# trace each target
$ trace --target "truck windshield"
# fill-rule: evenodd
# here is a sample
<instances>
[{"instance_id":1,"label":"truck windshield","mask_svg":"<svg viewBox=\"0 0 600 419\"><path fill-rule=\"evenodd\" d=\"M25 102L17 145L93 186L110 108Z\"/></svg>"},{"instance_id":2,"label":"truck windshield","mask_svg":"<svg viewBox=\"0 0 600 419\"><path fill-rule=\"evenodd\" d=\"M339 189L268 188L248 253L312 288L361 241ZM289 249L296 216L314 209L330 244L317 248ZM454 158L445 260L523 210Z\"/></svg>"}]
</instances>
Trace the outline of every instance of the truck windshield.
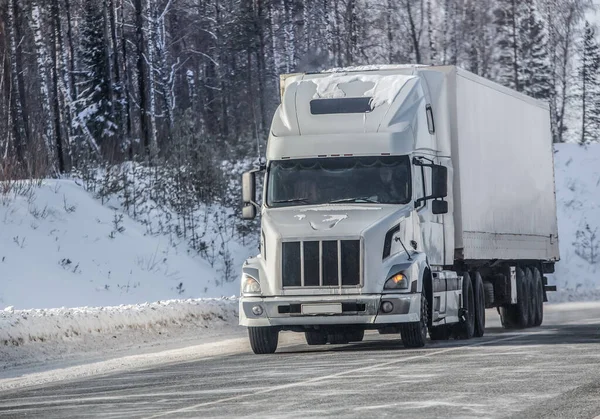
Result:
<instances>
[{"instance_id":1,"label":"truck windshield","mask_svg":"<svg viewBox=\"0 0 600 419\"><path fill-rule=\"evenodd\" d=\"M318 158L272 161L269 167L267 189L267 206L274 207L336 203L366 203L405 204L411 201L411 172L409 156L365 156L360 157Z\"/></svg>"}]
</instances>

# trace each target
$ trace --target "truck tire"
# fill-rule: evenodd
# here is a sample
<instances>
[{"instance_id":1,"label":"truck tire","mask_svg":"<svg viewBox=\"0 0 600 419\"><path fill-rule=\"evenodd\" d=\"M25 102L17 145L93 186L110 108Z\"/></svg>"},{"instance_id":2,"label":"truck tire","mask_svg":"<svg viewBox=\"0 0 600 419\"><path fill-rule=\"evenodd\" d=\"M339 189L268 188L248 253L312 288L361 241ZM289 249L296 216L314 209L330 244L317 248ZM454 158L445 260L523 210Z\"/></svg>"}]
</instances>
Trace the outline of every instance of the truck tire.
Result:
<instances>
[{"instance_id":1,"label":"truck tire","mask_svg":"<svg viewBox=\"0 0 600 419\"><path fill-rule=\"evenodd\" d=\"M276 351L278 344L279 329L274 327L248 327L249 338L252 350L256 354L271 354Z\"/></svg>"},{"instance_id":2,"label":"truck tire","mask_svg":"<svg viewBox=\"0 0 600 419\"><path fill-rule=\"evenodd\" d=\"M540 272L538 268L533 268L534 290L536 297L536 305L534 327L542 326L543 318L543 286L542 277Z\"/></svg>"},{"instance_id":3,"label":"truck tire","mask_svg":"<svg viewBox=\"0 0 600 419\"><path fill-rule=\"evenodd\" d=\"M535 290L534 278L532 268L526 268L527 295L528 319L527 327L533 327L535 322L535 316L537 305Z\"/></svg>"},{"instance_id":4,"label":"truck tire","mask_svg":"<svg viewBox=\"0 0 600 419\"><path fill-rule=\"evenodd\" d=\"M475 307L474 326L475 324L474 333L474 337L483 337L485 330L485 293L483 283L481 276L479 272L476 271L471 273L473 283L474 299Z\"/></svg>"},{"instance_id":5,"label":"truck tire","mask_svg":"<svg viewBox=\"0 0 600 419\"><path fill-rule=\"evenodd\" d=\"M506 305L504 306L498 307L498 311L500 315L501 321L503 328L508 329L513 329L518 328L517 308L516 305Z\"/></svg>"},{"instance_id":6,"label":"truck tire","mask_svg":"<svg viewBox=\"0 0 600 419\"><path fill-rule=\"evenodd\" d=\"M495 298L494 289L494 285L493 283L488 281L484 281L483 284L485 296L485 306L486 308L490 308L494 307Z\"/></svg>"},{"instance_id":7,"label":"truck tire","mask_svg":"<svg viewBox=\"0 0 600 419\"><path fill-rule=\"evenodd\" d=\"M474 336L475 328L475 300L473 286L470 276L467 272L459 273L463 278L462 288L463 304L462 308L464 311L464 320L461 320L454 328L453 333L455 339L469 339Z\"/></svg>"},{"instance_id":8,"label":"truck tire","mask_svg":"<svg viewBox=\"0 0 600 419\"><path fill-rule=\"evenodd\" d=\"M357 329L350 332L347 332L346 334L348 342L361 342L364 338L364 330L362 329Z\"/></svg>"},{"instance_id":9,"label":"truck tire","mask_svg":"<svg viewBox=\"0 0 600 419\"><path fill-rule=\"evenodd\" d=\"M429 329L429 335L431 340L434 341L440 341L447 340L450 338L451 334L451 328L447 325L444 325L440 326L434 326Z\"/></svg>"},{"instance_id":10,"label":"truck tire","mask_svg":"<svg viewBox=\"0 0 600 419\"><path fill-rule=\"evenodd\" d=\"M327 334L321 331L315 330L311 330L309 331L305 331L305 338L308 345L325 345L327 342L328 337Z\"/></svg>"},{"instance_id":11,"label":"truck tire","mask_svg":"<svg viewBox=\"0 0 600 419\"><path fill-rule=\"evenodd\" d=\"M419 322L402 325L401 332L401 339L405 348L416 348L425 346L427 336L428 318L428 303L424 295L421 295L421 317Z\"/></svg>"},{"instance_id":12,"label":"truck tire","mask_svg":"<svg viewBox=\"0 0 600 419\"><path fill-rule=\"evenodd\" d=\"M528 276L525 270L518 268L516 272L517 288L517 303L515 307L516 311L517 328L526 328L529 323L529 309Z\"/></svg>"}]
</instances>

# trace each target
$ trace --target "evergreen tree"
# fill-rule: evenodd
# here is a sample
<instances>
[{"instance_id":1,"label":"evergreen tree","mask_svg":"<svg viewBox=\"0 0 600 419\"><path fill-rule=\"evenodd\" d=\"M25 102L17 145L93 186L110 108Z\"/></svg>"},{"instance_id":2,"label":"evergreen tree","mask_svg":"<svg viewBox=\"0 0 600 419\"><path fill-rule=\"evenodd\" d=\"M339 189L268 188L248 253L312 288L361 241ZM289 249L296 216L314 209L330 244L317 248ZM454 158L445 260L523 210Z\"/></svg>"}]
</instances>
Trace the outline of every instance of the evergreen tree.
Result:
<instances>
[{"instance_id":1,"label":"evergreen tree","mask_svg":"<svg viewBox=\"0 0 600 419\"><path fill-rule=\"evenodd\" d=\"M519 44L518 50L521 64L519 75L519 85L522 91L532 97L539 99L546 100L550 98L551 92L550 80L551 76L545 29L543 23L533 0L529 0L523 4L524 6L523 15L520 19Z\"/></svg>"},{"instance_id":2,"label":"evergreen tree","mask_svg":"<svg viewBox=\"0 0 600 419\"><path fill-rule=\"evenodd\" d=\"M582 125L580 143L585 143L597 141L600 135L600 78L598 73L600 69L600 49L595 36L595 31L586 20L584 32L581 62L579 71L580 85L580 90L579 97L582 109L581 116Z\"/></svg>"},{"instance_id":3,"label":"evergreen tree","mask_svg":"<svg viewBox=\"0 0 600 419\"><path fill-rule=\"evenodd\" d=\"M496 27L496 46L498 51L497 64L497 80L506 86L520 91L519 75L521 64L519 54L519 28L518 23L520 15L520 0L498 0L498 5L494 12L494 23Z\"/></svg>"},{"instance_id":4,"label":"evergreen tree","mask_svg":"<svg viewBox=\"0 0 600 419\"><path fill-rule=\"evenodd\" d=\"M116 126L113 121L114 116L112 99L110 93L110 72L109 59L105 45L110 41L105 38L102 3L86 1L84 19L82 23L80 55L82 71L86 75L79 83L79 93L77 103L79 108L78 119L79 123L85 126L80 128L87 129L102 149L108 139L114 136L116 132Z\"/></svg>"}]
</instances>

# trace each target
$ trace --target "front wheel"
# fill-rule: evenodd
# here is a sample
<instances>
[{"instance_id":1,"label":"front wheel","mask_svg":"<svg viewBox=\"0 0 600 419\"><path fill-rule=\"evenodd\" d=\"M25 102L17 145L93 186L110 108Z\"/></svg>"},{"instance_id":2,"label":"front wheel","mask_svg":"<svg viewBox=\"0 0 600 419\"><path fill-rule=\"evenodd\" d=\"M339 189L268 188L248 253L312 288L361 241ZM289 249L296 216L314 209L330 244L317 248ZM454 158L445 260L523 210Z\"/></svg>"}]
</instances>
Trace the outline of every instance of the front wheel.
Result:
<instances>
[{"instance_id":1,"label":"front wheel","mask_svg":"<svg viewBox=\"0 0 600 419\"><path fill-rule=\"evenodd\" d=\"M428 304L425 296L421 295L421 317L419 323L414 323L402 325L401 330L401 337L404 347L409 348L416 348L425 346L428 328Z\"/></svg>"},{"instance_id":2,"label":"front wheel","mask_svg":"<svg viewBox=\"0 0 600 419\"><path fill-rule=\"evenodd\" d=\"M255 354L271 354L276 351L278 344L279 329L274 327L248 327L248 331L251 348Z\"/></svg>"}]
</instances>

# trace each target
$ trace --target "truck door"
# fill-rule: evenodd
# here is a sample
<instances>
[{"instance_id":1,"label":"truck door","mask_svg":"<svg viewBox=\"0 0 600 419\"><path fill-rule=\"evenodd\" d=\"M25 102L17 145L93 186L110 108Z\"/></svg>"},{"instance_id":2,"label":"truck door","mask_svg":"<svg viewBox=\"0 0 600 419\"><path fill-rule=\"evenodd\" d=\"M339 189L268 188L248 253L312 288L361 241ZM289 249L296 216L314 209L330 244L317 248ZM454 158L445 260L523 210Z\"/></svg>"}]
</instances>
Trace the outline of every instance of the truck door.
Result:
<instances>
[{"instance_id":1,"label":"truck door","mask_svg":"<svg viewBox=\"0 0 600 419\"><path fill-rule=\"evenodd\" d=\"M444 254L445 248L443 216L433 214L431 207L431 201L426 201L420 203L416 209L419 221L421 233L421 242L416 242L417 250L425 252L427 256L430 265L444 265ZM423 166L413 166L413 175L414 195L413 199L414 201L431 193L431 169ZM422 156L431 159L433 156Z\"/></svg>"}]
</instances>

